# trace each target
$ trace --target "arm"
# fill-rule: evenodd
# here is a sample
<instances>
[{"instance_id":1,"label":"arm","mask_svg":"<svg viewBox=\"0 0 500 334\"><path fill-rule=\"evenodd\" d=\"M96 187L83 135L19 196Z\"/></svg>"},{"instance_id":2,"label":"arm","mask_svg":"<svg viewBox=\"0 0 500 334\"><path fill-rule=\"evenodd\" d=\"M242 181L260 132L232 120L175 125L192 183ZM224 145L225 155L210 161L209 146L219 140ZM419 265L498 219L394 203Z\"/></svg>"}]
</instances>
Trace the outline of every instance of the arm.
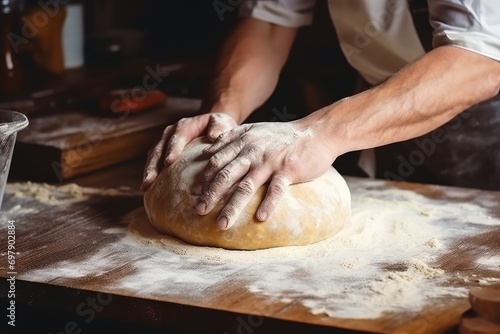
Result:
<instances>
[{"instance_id":1,"label":"arm","mask_svg":"<svg viewBox=\"0 0 500 334\"><path fill-rule=\"evenodd\" d=\"M204 102L204 109L208 112L223 112L228 114L238 123L242 123L250 114L267 100L276 87L280 72L286 61L298 28L290 28L277 25L251 18L244 18L224 45L216 70L217 75L209 90L208 98Z\"/></svg>"},{"instance_id":2,"label":"arm","mask_svg":"<svg viewBox=\"0 0 500 334\"><path fill-rule=\"evenodd\" d=\"M463 110L497 94L500 86L500 63L490 58L453 46L442 46L430 52L408 66L379 86L321 109L300 120L283 124L264 123L243 125L223 134L207 151L213 157L204 172L205 184L196 209L201 215L210 212L221 197L232 185L238 184L230 200L219 215L218 224L222 229L230 228L239 213L260 186L270 180L266 196L256 212L257 219L266 220L274 210L288 185L308 180L321 175L339 155L349 151L374 147L415 137L430 131L449 120Z\"/></svg>"},{"instance_id":3,"label":"arm","mask_svg":"<svg viewBox=\"0 0 500 334\"><path fill-rule=\"evenodd\" d=\"M332 158L349 151L375 147L416 137L425 134L448 121L464 110L476 104L493 97L499 92L500 82L500 62L473 52L452 46L442 46L433 50L399 72L382 84L363 93L344 100L322 109L302 120L302 126L313 129L328 141L333 149Z\"/></svg>"},{"instance_id":4,"label":"arm","mask_svg":"<svg viewBox=\"0 0 500 334\"><path fill-rule=\"evenodd\" d=\"M214 140L223 132L231 129L248 117L252 111L265 102L275 88L281 70L284 65L296 34L297 28L288 28L251 18L246 18L241 20L223 47L221 56L217 66L217 76L211 85L207 97L204 101L202 108L203 115L182 119L177 123L166 128L160 140L150 152L144 173L144 178L141 187L143 191L147 190L156 178L163 165L170 165L177 159L186 145L193 139L206 134L210 139Z\"/></svg>"}]
</instances>

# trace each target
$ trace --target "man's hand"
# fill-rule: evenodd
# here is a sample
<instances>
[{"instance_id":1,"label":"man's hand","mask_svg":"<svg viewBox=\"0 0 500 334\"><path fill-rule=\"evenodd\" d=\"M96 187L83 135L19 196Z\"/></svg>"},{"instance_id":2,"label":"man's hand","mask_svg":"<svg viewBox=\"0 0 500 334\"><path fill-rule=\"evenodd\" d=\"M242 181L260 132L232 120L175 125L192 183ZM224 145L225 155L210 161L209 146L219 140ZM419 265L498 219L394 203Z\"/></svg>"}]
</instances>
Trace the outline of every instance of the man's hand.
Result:
<instances>
[{"instance_id":1,"label":"man's hand","mask_svg":"<svg viewBox=\"0 0 500 334\"><path fill-rule=\"evenodd\" d=\"M146 191L154 181L158 175L163 165L167 166L173 163L180 155L184 148L189 142L198 137L206 134L210 140L215 140L220 134L237 126L237 123L228 114L222 113L209 113L193 117L182 119L175 124L166 127L160 140L152 150L150 151L144 172L143 182L141 186L141 191Z\"/></svg>"},{"instance_id":2,"label":"man's hand","mask_svg":"<svg viewBox=\"0 0 500 334\"><path fill-rule=\"evenodd\" d=\"M218 226L222 229L230 228L242 210L252 197L258 188L268 181L270 181L265 197L258 209L256 215L257 219L263 221L270 216L290 184L311 180L323 174L330 166L336 156L325 140L297 121L288 123L266 123L246 124L224 133L210 146L203 152L212 156L202 174L203 183L194 187L193 193L200 195L196 209L199 214L206 214L213 210L222 197L233 185L237 184L229 201L222 210L217 220Z\"/></svg>"}]
</instances>

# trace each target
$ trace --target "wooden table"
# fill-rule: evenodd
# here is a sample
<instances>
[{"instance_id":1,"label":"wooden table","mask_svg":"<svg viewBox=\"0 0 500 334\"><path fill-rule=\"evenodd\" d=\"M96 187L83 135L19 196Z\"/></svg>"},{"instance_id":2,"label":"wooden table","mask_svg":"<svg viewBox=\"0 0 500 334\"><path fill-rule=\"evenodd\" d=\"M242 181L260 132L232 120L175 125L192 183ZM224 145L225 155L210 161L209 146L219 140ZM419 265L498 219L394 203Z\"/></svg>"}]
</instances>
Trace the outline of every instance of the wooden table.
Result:
<instances>
[{"instance_id":1,"label":"wooden table","mask_svg":"<svg viewBox=\"0 0 500 334\"><path fill-rule=\"evenodd\" d=\"M162 332L189 333L193 332L220 333L325 333L360 332L432 333L453 332L461 313L469 307L465 297L451 299L445 304L428 305L420 312L391 314L375 319L351 319L333 318L323 314L314 315L297 301L284 302L248 291L237 273L222 286L207 286L202 295L187 291L185 296L173 295L166 291L159 293L114 284L119 280L135 273L138 262L143 264L158 256L158 250L153 247L119 246L124 234L111 232L124 227L124 215L143 204L141 194L136 191L142 174L143 161L134 161L76 179L77 184L89 187L131 187L121 195L97 197L67 205L46 205L35 200L6 195L3 207L7 210L19 204L24 208L34 208L33 212L14 211L1 215L0 234L1 245L0 260L1 276L7 278L7 220L15 218L16 232L16 329L24 327L37 332L78 333L139 332ZM492 284L500 283L500 268L486 269L478 267L473 260L477 254L488 255L494 259L500 257L500 225L485 225L478 228L476 234L462 238L456 242L455 252L449 252L438 258L435 264L444 270L462 277L478 277L466 283L451 280L449 284L460 284L465 287L477 286L482 277L498 278ZM490 192L404 183L387 183L383 181L366 181L367 187L383 189L389 188L406 189L427 197L472 203L486 208L494 219L500 218L500 192ZM7 302L8 282L3 278L0 285L2 302ZM364 184L362 179L349 179L349 184ZM112 266L102 266L101 259L111 259ZM89 271L93 264L88 261L95 261L95 272ZM201 267L198 275L205 275Z\"/></svg>"}]
</instances>

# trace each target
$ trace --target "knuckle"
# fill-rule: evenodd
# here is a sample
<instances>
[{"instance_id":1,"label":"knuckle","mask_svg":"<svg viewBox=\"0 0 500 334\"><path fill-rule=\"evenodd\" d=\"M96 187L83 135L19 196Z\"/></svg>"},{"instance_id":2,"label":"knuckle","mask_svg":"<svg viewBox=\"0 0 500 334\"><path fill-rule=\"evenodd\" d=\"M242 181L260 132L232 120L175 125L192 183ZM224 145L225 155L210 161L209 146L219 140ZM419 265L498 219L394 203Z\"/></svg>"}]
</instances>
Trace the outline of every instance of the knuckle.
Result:
<instances>
[{"instance_id":1,"label":"knuckle","mask_svg":"<svg viewBox=\"0 0 500 334\"><path fill-rule=\"evenodd\" d=\"M179 133L174 133L170 138L167 143L167 146L170 147L178 145L181 140L182 142L183 137L178 134Z\"/></svg>"},{"instance_id":2,"label":"knuckle","mask_svg":"<svg viewBox=\"0 0 500 334\"><path fill-rule=\"evenodd\" d=\"M202 181L207 182L211 181L212 179L212 175L211 171L205 171L201 176Z\"/></svg>"},{"instance_id":3,"label":"knuckle","mask_svg":"<svg viewBox=\"0 0 500 334\"><path fill-rule=\"evenodd\" d=\"M273 183L275 184L270 184L268 188L268 192L274 197L280 197L285 193L285 189L284 185L277 183Z\"/></svg>"},{"instance_id":4,"label":"knuckle","mask_svg":"<svg viewBox=\"0 0 500 334\"><path fill-rule=\"evenodd\" d=\"M238 151L242 151L245 146L247 145L245 137L240 137L236 140L235 145L235 149Z\"/></svg>"},{"instance_id":5,"label":"knuckle","mask_svg":"<svg viewBox=\"0 0 500 334\"><path fill-rule=\"evenodd\" d=\"M293 156L291 157L286 157L283 163L283 170L287 171L288 173L293 175L298 171L300 166L300 162L298 158Z\"/></svg>"},{"instance_id":6,"label":"knuckle","mask_svg":"<svg viewBox=\"0 0 500 334\"><path fill-rule=\"evenodd\" d=\"M225 184L229 182L231 177L231 173L229 170L225 169L223 169L216 175L215 182L217 185L221 185Z\"/></svg>"},{"instance_id":7,"label":"knuckle","mask_svg":"<svg viewBox=\"0 0 500 334\"><path fill-rule=\"evenodd\" d=\"M186 118L182 118L176 123L180 126L185 125L188 121L190 119Z\"/></svg>"},{"instance_id":8,"label":"knuckle","mask_svg":"<svg viewBox=\"0 0 500 334\"><path fill-rule=\"evenodd\" d=\"M260 153L260 149L256 146L250 146L247 150L247 155L254 156L258 155Z\"/></svg>"},{"instance_id":9,"label":"knuckle","mask_svg":"<svg viewBox=\"0 0 500 334\"><path fill-rule=\"evenodd\" d=\"M144 171L143 178L150 180L152 180L156 178L157 174L155 170L151 168L149 168Z\"/></svg>"},{"instance_id":10,"label":"knuckle","mask_svg":"<svg viewBox=\"0 0 500 334\"><path fill-rule=\"evenodd\" d=\"M156 147L154 148L153 148L152 152L152 156L154 157L158 156L162 154L162 148L160 147Z\"/></svg>"},{"instance_id":11,"label":"knuckle","mask_svg":"<svg viewBox=\"0 0 500 334\"><path fill-rule=\"evenodd\" d=\"M246 169L248 168L252 165L252 161L249 159L245 157L239 158L238 169L244 168L242 169Z\"/></svg>"},{"instance_id":12,"label":"knuckle","mask_svg":"<svg viewBox=\"0 0 500 334\"><path fill-rule=\"evenodd\" d=\"M251 195L253 194L254 186L253 182L250 180L242 180L238 185L236 191L239 195L245 195L243 196Z\"/></svg>"},{"instance_id":13,"label":"knuckle","mask_svg":"<svg viewBox=\"0 0 500 334\"><path fill-rule=\"evenodd\" d=\"M149 151L148 156L150 160L154 159L155 158L159 155L161 154L160 149L157 147L155 147Z\"/></svg>"},{"instance_id":14,"label":"knuckle","mask_svg":"<svg viewBox=\"0 0 500 334\"><path fill-rule=\"evenodd\" d=\"M216 197L216 193L211 186L207 191L203 194L202 199L208 203L211 203L214 198Z\"/></svg>"},{"instance_id":15,"label":"knuckle","mask_svg":"<svg viewBox=\"0 0 500 334\"><path fill-rule=\"evenodd\" d=\"M209 159L208 163L208 167L211 169L214 169L219 167L221 163L221 159L220 156L216 155L214 155Z\"/></svg>"},{"instance_id":16,"label":"knuckle","mask_svg":"<svg viewBox=\"0 0 500 334\"><path fill-rule=\"evenodd\" d=\"M223 216L227 217L228 220L233 220L233 218L237 216L238 212L238 209L236 205L232 203L228 203L221 212L221 216Z\"/></svg>"},{"instance_id":17,"label":"knuckle","mask_svg":"<svg viewBox=\"0 0 500 334\"><path fill-rule=\"evenodd\" d=\"M297 164L299 160L297 156L293 155L287 155L284 160L284 164L288 166L292 166Z\"/></svg>"}]
</instances>

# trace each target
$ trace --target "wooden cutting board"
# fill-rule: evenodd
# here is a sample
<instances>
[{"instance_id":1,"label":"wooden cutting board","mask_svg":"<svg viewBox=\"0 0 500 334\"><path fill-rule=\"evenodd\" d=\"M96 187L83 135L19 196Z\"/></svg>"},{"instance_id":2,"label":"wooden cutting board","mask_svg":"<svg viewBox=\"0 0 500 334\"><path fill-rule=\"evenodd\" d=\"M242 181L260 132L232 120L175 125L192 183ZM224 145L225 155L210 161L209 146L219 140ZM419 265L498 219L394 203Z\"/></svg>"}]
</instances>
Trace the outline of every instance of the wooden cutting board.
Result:
<instances>
[{"instance_id":1,"label":"wooden cutting board","mask_svg":"<svg viewBox=\"0 0 500 334\"><path fill-rule=\"evenodd\" d=\"M403 308L377 317L352 319L340 316L329 316L323 313L314 314L301 303L309 298L306 292L284 290L278 299L261 291L249 291L250 284L266 278L255 274L259 269L259 263L242 266L216 261L201 262L194 256L176 254L137 242L126 233L127 223L126 214L142 205L142 195L129 189L117 196L93 196L87 200L65 205L46 205L34 199L22 198L7 194L5 204L7 210L20 206L16 210L8 211L8 217L16 220L18 279L19 294L16 301L25 313L36 314L49 311L65 314L48 331L60 332L68 321L73 321L84 331L93 332L97 322L86 323L87 316L74 313L86 299L100 297L104 305L98 316L141 328L175 329L183 332L210 333L340 333L350 330L380 333L445 333L455 328L462 313L469 307L467 296L433 299L416 311ZM487 277L496 279L487 284L498 284L500 280L500 267L492 262L500 256L500 226L494 222L500 218L500 193L465 189L359 179L347 179L354 198L368 191L373 202L399 188L423 203L422 221L433 219L427 210L431 204L432 210L445 210L445 217L432 223L458 234L472 221L483 218L482 211L486 210L491 217L491 224L478 224L472 233L463 234L435 259L434 265L446 272L447 281L442 282L444 288L449 287L465 289L483 284ZM82 184L94 186L139 184L143 164L139 163L131 168L114 169L83 177ZM288 266L297 267L293 278L313 287L318 271L301 272L301 261L282 262L276 258L275 268L268 271L264 276L270 276ZM7 231L4 223L0 228L1 255L5 253ZM470 216L457 215L453 208L474 206ZM486 257L492 260L488 267L481 266L477 259ZM229 273L225 280L218 279L218 272ZM329 267L321 266L317 270L329 271ZM359 284L356 280L350 280L353 285ZM395 272L399 268L386 268ZM35 211L22 211L27 208Z\"/></svg>"},{"instance_id":2,"label":"wooden cutting board","mask_svg":"<svg viewBox=\"0 0 500 334\"><path fill-rule=\"evenodd\" d=\"M115 117L100 117L78 112L69 112L59 115L31 119L27 129L19 133L11 170L17 175L32 179L47 181L61 181L143 155L156 143L166 125L172 123L181 118L195 115L198 111L201 104L200 100L180 98L169 98L163 107L140 113Z\"/></svg>"}]
</instances>

